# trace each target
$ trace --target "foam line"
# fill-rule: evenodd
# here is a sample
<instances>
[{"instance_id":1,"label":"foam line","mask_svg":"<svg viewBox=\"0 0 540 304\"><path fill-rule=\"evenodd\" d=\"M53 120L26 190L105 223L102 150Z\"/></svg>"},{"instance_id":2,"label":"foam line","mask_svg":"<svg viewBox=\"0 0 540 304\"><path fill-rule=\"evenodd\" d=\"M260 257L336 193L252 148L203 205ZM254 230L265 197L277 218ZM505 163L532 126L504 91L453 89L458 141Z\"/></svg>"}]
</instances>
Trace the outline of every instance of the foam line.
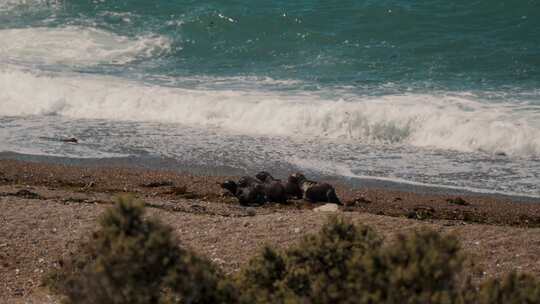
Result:
<instances>
[{"instance_id":1,"label":"foam line","mask_svg":"<svg viewBox=\"0 0 540 304\"><path fill-rule=\"evenodd\" d=\"M378 97L359 97L347 101L326 99L311 93L296 94L272 92L257 90L193 90L157 86L106 76L48 75L11 68L0 70L0 115L9 116L40 115L59 115L73 118L180 123L194 126L215 127L243 134L280 135L307 138L328 138L370 143L403 143L416 146L465 151L481 151L527 157L540 155L540 111L521 111L519 106L507 104L484 104L465 94L461 96L418 94L393 95Z\"/></svg>"},{"instance_id":2,"label":"foam line","mask_svg":"<svg viewBox=\"0 0 540 304\"><path fill-rule=\"evenodd\" d=\"M29 28L0 30L0 41L10 41L0 44L0 62L4 62L29 65L56 65L79 66L91 66L99 64L125 64L137 59L146 58L159 55L170 51L170 39L160 36L144 36L131 38L98 29L69 26L58 28Z\"/></svg>"}]
</instances>

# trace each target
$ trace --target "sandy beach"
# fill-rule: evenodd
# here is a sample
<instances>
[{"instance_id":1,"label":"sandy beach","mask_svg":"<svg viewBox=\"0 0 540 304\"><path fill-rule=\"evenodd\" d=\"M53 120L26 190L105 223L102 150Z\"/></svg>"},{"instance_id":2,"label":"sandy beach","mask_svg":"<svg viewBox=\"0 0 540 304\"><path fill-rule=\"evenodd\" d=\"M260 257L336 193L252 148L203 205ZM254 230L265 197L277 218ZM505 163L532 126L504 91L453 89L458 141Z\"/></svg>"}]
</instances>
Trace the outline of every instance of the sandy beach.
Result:
<instances>
[{"instance_id":1,"label":"sandy beach","mask_svg":"<svg viewBox=\"0 0 540 304\"><path fill-rule=\"evenodd\" d=\"M1 159L0 167L0 303L32 303L55 302L41 285L41 278L62 258L73 252L80 240L85 238L96 226L96 220L117 194L130 193L144 200L149 214L172 226L181 243L208 257L229 273L236 271L265 244L285 247L299 240L306 234L316 232L325 221L328 214L313 211L314 205L299 201L284 205L271 204L263 207L242 207L231 197L225 195L217 183L232 177L183 174L175 172L106 167L83 167L26 162ZM532 202L514 202L510 199L485 195L461 196L462 201L457 204L455 195L426 194L366 187L352 188L336 184L337 193L345 204L338 213L358 223L372 226L380 233L390 239L398 233L422 227L429 227L443 233L451 233L458 236L465 251L472 256L477 267L475 278L479 280L500 275L512 270L524 271L540 275L538 256L540 245L540 204Z\"/></svg>"}]
</instances>

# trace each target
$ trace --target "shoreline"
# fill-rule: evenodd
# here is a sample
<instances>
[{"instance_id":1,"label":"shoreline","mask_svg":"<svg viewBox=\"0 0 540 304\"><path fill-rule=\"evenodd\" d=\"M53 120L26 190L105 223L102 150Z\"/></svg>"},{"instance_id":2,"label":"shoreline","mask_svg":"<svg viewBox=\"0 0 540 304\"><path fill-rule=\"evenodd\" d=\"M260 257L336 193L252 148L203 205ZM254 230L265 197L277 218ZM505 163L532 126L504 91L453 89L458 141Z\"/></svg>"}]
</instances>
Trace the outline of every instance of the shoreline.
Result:
<instances>
[{"instance_id":1,"label":"shoreline","mask_svg":"<svg viewBox=\"0 0 540 304\"><path fill-rule=\"evenodd\" d=\"M107 158L73 158L57 156L51 156L24 154L12 152L0 152L0 160L13 160L26 162L86 167L120 168L159 171L204 176L208 175L217 177L222 176L226 177L248 175L253 175L257 173L227 166L195 166L191 164L186 164L173 159L153 157L129 157ZM513 202L540 203L540 197L529 195L505 193L493 190L473 189L443 185L427 184L418 182L375 177L352 177L321 174L315 174L314 178L338 183L353 189L359 189L364 188L405 192L423 195L479 196L512 201ZM277 177L285 178L292 169L279 168L271 172ZM268 168L260 168L263 170L270 171Z\"/></svg>"},{"instance_id":2,"label":"shoreline","mask_svg":"<svg viewBox=\"0 0 540 304\"><path fill-rule=\"evenodd\" d=\"M156 217L171 227L182 244L208 257L226 272L235 272L266 244L284 248L297 242L307 234L315 233L324 223L329 213L313 212L318 205L293 200L286 205L270 204L260 207L241 207L235 199L223 194L218 183L233 176L200 175L138 168L75 165L0 159L0 275L0 294L6 294L6 303L52 303L47 291L40 288L41 277L57 265L59 260L73 252L81 240L89 236L102 212L113 203L114 197L120 194L131 194L146 202L148 216ZM338 213L356 223L369 225L390 239L401 233L426 227L444 233L455 234L461 242L463 250L472 256L482 271L473 276L478 280L500 276L513 270L524 271L540 276L540 266L537 262L540 249L540 203L516 202L508 198L477 195L460 195L464 202L456 202L457 196L449 194L425 194L367 187L354 188L328 179L334 184L338 195L345 204Z\"/></svg>"},{"instance_id":3,"label":"shoreline","mask_svg":"<svg viewBox=\"0 0 540 304\"><path fill-rule=\"evenodd\" d=\"M63 159L48 158L60 163L13 160L5 160L0 157L0 185L12 184L49 187L92 192L147 194L169 198L172 190L167 186L165 192L159 187L143 187L149 183L164 183L184 188L190 197L221 203L235 204L237 200L223 195L223 191L218 184L228 179L238 179L240 175L226 174L222 171L217 174L206 174L202 171L184 173L177 167L173 170L164 170L148 169L148 162L138 162L138 167L128 166L133 159L126 163L116 161L72 159L69 164ZM365 183L352 186L339 179L307 176L310 178L327 182L334 185L338 196L344 204L343 210L396 217L416 218L422 220L448 220L495 225L526 227L540 227L540 204L538 200L509 196L449 191L443 188L438 191L417 191L424 188L412 187L402 184L398 188L385 187L377 182L373 184ZM300 205L304 208L312 208L316 205L294 201L285 205L269 204L264 208L296 208ZM455 199L464 201L455 203ZM161 164L170 165L169 161Z\"/></svg>"}]
</instances>

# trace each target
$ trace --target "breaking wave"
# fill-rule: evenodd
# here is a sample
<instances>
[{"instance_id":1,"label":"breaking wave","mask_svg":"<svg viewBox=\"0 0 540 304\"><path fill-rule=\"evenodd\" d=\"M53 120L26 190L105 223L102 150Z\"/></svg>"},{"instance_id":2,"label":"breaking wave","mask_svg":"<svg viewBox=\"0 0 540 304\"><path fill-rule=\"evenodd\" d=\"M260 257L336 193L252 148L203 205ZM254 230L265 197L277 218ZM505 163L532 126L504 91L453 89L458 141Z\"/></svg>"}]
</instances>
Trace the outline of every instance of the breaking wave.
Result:
<instances>
[{"instance_id":1,"label":"breaking wave","mask_svg":"<svg viewBox=\"0 0 540 304\"><path fill-rule=\"evenodd\" d=\"M334 139L371 143L403 143L416 146L464 151L479 151L523 157L540 156L540 108L521 111L521 106L513 104L489 104L476 101L471 95L429 94L410 94L373 97L356 97L345 100L325 98L313 93L284 93L259 90L194 90L159 86L107 76L95 76L46 74L12 68L0 70L0 116L57 115L80 119L97 119L177 123L195 126L219 128L242 134L275 135L295 137Z\"/></svg>"},{"instance_id":2,"label":"breaking wave","mask_svg":"<svg viewBox=\"0 0 540 304\"><path fill-rule=\"evenodd\" d=\"M119 35L99 29L70 26L58 28L28 28L0 30L0 41L10 41L0 44L0 61L16 64L37 65L92 66L99 64L106 64L121 65L136 60L160 55L169 52L171 43L168 38L160 36L143 36L132 38Z\"/></svg>"}]
</instances>

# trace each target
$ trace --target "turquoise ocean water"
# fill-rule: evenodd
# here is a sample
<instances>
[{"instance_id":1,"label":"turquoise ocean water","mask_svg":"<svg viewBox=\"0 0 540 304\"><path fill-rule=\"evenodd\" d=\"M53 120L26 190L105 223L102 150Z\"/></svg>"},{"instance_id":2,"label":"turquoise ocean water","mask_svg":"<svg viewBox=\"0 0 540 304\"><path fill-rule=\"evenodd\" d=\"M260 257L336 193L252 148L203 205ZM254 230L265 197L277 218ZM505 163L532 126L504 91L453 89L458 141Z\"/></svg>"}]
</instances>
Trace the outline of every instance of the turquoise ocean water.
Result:
<instances>
[{"instance_id":1,"label":"turquoise ocean water","mask_svg":"<svg viewBox=\"0 0 540 304\"><path fill-rule=\"evenodd\" d=\"M79 158L156 157L209 166L230 166L248 172L262 168L296 169L346 177L368 177L540 196L540 1L313 1L273 1L67 0L0 0L0 151ZM81 145L66 145L54 139L70 136L81 138Z\"/></svg>"}]
</instances>

